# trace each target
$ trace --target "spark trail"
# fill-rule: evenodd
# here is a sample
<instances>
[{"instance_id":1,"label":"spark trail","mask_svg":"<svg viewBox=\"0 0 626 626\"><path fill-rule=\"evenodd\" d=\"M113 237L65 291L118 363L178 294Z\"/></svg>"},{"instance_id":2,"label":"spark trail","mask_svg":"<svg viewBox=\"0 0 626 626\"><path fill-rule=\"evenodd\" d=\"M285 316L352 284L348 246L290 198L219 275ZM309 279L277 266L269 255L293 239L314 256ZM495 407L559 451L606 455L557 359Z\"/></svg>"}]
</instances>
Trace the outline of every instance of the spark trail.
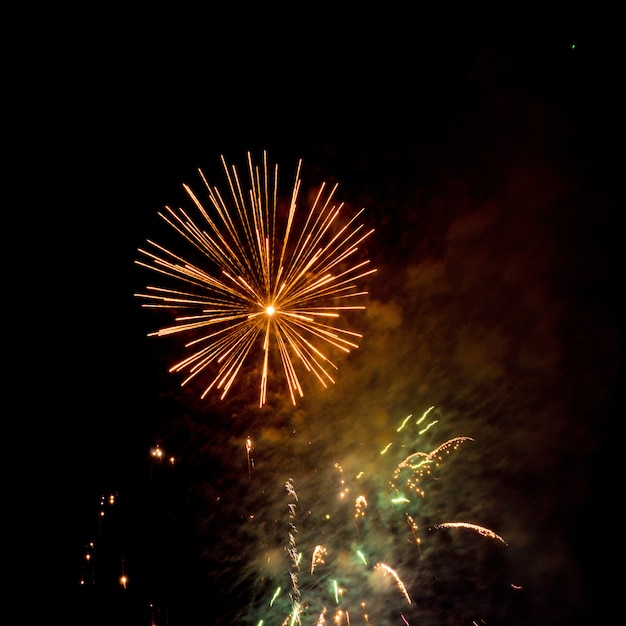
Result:
<instances>
[{"instance_id":1,"label":"spark trail","mask_svg":"<svg viewBox=\"0 0 626 626\"><path fill-rule=\"evenodd\" d=\"M491 530L482 526L470 523L462 522L445 522L443 523L435 524L434 529L447 528L464 528L472 530L483 536L496 539L506 544L506 541L500 536Z\"/></svg>"}]
</instances>

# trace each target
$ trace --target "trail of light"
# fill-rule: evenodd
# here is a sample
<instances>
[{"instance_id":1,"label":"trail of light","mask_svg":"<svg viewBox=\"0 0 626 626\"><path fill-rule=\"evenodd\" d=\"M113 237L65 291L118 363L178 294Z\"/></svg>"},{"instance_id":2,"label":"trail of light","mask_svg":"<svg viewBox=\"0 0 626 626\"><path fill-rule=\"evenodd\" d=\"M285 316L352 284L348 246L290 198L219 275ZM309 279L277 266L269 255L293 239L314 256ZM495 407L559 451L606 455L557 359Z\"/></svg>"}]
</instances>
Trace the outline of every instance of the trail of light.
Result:
<instances>
[{"instance_id":1,"label":"trail of light","mask_svg":"<svg viewBox=\"0 0 626 626\"><path fill-rule=\"evenodd\" d=\"M293 497L296 501L298 501L298 497L296 492L293 486L292 479L290 479L285 483L285 487L289 495Z\"/></svg>"},{"instance_id":2,"label":"trail of light","mask_svg":"<svg viewBox=\"0 0 626 626\"><path fill-rule=\"evenodd\" d=\"M469 437L456 437L456 438L446 441L437 448L429 453L425 453L420 451L411 454L398 464L396 470L403 468L410 468L414 470L418 469L435 461L436 457L442 452L451 447L455 450L463 441L473 441L473 439ZM418 457L422 457L420 461L416 463L412 463L412 460Z\"/></svg>"},{"instance_id":3,"label":"trail of light","mask_svg":"<svg viewBox=\"0 0 626 626\"><path fill-rule=\"evenodd\" d=\"M377 563L375 567L377 569L382 569L383 573L392 575L396 582L398 587L406 599L409 604L411 604L411 599L408 593L404 584L395 570L394 570L389 566L383 563Z\"/></svg>"},{"instance_id":4,"label":"trail of light","mask_svg":"<svg viewBox=\"0 0 626 626\"><path fill-rule=\"evenodd\" d=\"M271 354L278 353L292 403L304 393L294 364L298 362L323 385L334 382L329 370L337 368L319 346L327 346L346 352L358 347L360 334L335 325L342 314L366 308L356 302L368 294L358 288L358 283L377 270L369 268L369 261L356 260L359 247L373 232L356 223L363 209L342 226L339 222L343 204L334 204L336 185L328 192L324 182L303 221L296 220L302 160L298 163L286 217L278 211L278 165L270 166L264 151L262 165L255 165L248 152L248 190L243 187L237 169L221 159L230 194L228 205L217 188L210 185L202 171L198 170L210 200L207 208L187 184L182 185L200 218L196 220L182 208L175 210L168 206L158 215L202 257L200 265L151 240L147 240L147 249L139 249L140 259L136 264L159 274L175 286L147 286L145 293L134 294L142 299L144 308L172 310L178 314L174 323L148 335L160 337L182 333L192 337L184 346L191 353L170 368L170 372L189 371L182 385L210 370L213 378L201 394L203 398L214 388L222 391L221 398L226 396L242 367L262 338L259 406L266 404Z\"/></svg>"},{"instance_id":5,"label":"trail of light","mask_svg":"<svg viewBox=\"0 0 626 626\"><path fill-rule=\"evenodd\" d=\"M438 456L441 452L446 451L451 448L456 450L460 444L466 441L474 441L474 439L470 437L466 436L459 436L461 437L456 437L449 440L440 445L440 446L428 454L428 458L432 459Z\"/></svg>"},{"instance_id":6,"label":"trail of light","mask_svg":"<svg viewBox=\"0 0 626 626\"><path fill-rule=\"evenodd\" d=\"M471 523L461 522L446 522L436 524L432 527L437 529L444 528L466 528L477 532L483 536L490 538L496 539L507 545L504 539L493 531L482 526Z\"/></svg>"},{"instance_id":7,"label":"trail of light","mask_svg":"<svg viewBox=\"0 0 626 626\"><path fill-rule=\"evenodd\" d=\"M327 612L327 608L325 607L324 606L320 614L316 623L316 626L322 626L326 623L325 620L325 616Z\"/></svg>"},{"instance_id":8,"label":"trail of light","mask_svg":"<svg viewBox=\"0 0 626 626\"><path fill-rule=\"evenodd\" d=\"M424 497L424 491L418 487L419 482L425 473L429 473L431 464L438 465L442 460L441 454L445 452L449 453L451 449L456 451L460 444L466 441L474 441L471 437L463 436L450 439L443 443L434 450L428 453L420 451L414 452L408 456L398 464L394 472L390 486L395 491L399 490L395 483L404 469L412 471L412 474L405 480L405 485L422 497ZM399 501L396 499L404 497L402 494L398 494L397 498L391 501Z\"/></svg>"},{"instance_id":9,"label":"trail of light","mask_svg":"<svg viewBox=\"0 0 626 626\"><path fill-rule=\"evenodd\" d=\"M417 420L416 425L419 425L434 408L434 404L433 406L431 406L427 409L425 411L419 419Z\"/></svg>"},{"instance_id":10,"label":"trail of light","mask_svg":"<svg viewBox=\"0 0 626 626\"><path fill-rule=\"evenodd\" d=\"M363 617L365 621L366 624L370 623L369 622L369 617L366 611L366 606L365 602L361 602L361 607L363 611Z\"/></svg>"},{"instance_id":11,"label":"trail of light","mask_svg":"<svg viewBox=\"0 0 626 626\"><path fill-rule=\"evenodd\" d=\"M254 461L251 455L253 450L252 441L249 436L246 441L246 449L248 469L248 475L251 476L251 470L254 466Z\"/></svg>"},{"instance_id":12,"label":"trail of light","mask_svg":"<svg viewBox=\"0 0 626 626\"><path fill-rule=\"evenodd\" d=\"M292 612L290 622L290 626L294 626L294 624L300 624L301 622L299 616L299 608L298 606L294 606L292 610Z\"/></svg>"},{"instance_id":13,"label":"trail of light","mask_svg":"<svg viewBox=\"0 0 626 626\"><path fill-rule=\"evenodd\" d=\"M296 505L292 503L288 503L289 515L289 526L290 530L288 534L289 540L287 551L293 564L289 573L292 584L290 595L292 602L292 625L296 623L300 624L301 598L298 583L299 566L300 556L296 549L296 543L295 534L298 532L294 521L296 514ZM297 503L298 500L297 494L293 485L291 478L284 484L288 494L294 498Z\"/></svg>"},{"instance_id":14,"label":"trail of light","mask_svg":"<svg viewBox=\"0 0 626 626\"><path fill-rule=\"evenodd\" d=\"M428 425L421 430L419 431L419 435L421 435L428 431L430 428L438 422L438 420L433 420L433 421L429 423Z\"/></svg>"},{"instance_id":15,"label":"trail of light","mask_svg":"<svg viewBox=\"0 0 626 626\"><path fill-rule=\"evenodd\" d=\"M365 496L361 495L356 498L355 504L355 518L361 517L365 517L365 511L367 508L367 501Z\"/></svg>"},{"instance_id":16,"label":"trail of light","mask_svg":"<svg viewBox=\"0 0 626 626\"><path fill-rule=\"evenodd\" d=\"M412 416L412 414L409 414L403 421L401 425L397 428L397 432L400 432L404 427L408 421Z\"/></svg>"},{"instance_id":17,"label":"trail of light","mask_svg":"<svg viewBox=\"0 0 626 626\"><path fill-rule=\"evenodd\" d=\"M339 497L342 499L346 497L349 492L349 490L346 486L346 482L344 478L342 477L340 480L341 489L339 493ZM339 472L343 475L343 469L339 463L335 463L334 466Z\"/></svg>"},{"instance_id":18,"label":"trail of light","mask_svg":"<svg viewBox=\"0 0 626 626\"><path fill-rule=\"evenodd\" d=\"M324 564L324 557L327 553L327 549L321 545L317 545L314 550L311 562L311 568L310 573L313 574L315 569L317 565Z\"/></svg>"},{"instance_id":19,"label":"trail of light","mask_svg":"<svg viewBox=\"0 0 626 626\"><path fill-rule=\"evenodd\" d=\"M275 591L269 603L270 608L272 605L273 607L274 602L280 593L281 592L281 588L279 585Z\"/></svg>"},{"instance_id":20,"label":"trail of light","mask_svg":"<svg viewBox=\"0 0 626 626\"><path fill-rule=\"evenodd\" d=\"M407 513L406 515L407 521L411 530L414 539L418 548L420 554L420 558L422 557L421 546L421 539L417 535L418 526L411 516Z\"/></svg>"}]
</instances>

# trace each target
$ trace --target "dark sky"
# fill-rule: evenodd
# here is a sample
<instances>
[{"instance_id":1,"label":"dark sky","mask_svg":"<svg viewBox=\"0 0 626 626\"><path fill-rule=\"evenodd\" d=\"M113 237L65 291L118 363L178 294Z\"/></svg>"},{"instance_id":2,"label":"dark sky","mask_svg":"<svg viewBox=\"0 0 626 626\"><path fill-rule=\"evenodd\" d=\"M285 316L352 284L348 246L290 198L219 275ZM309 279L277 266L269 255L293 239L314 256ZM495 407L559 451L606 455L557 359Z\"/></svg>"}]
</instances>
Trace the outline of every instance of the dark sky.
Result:
<instances>
[{"instance_id":1,"label":"dark sky","mask_svg":"<svg viewBox=\"0 0 626 626\"><path fill-rule=\"evenodd\" d=\"M445 21L387 11L341 18L318 9L281 26L274 15L155 15L101 16L68 37L60 36L37 70L39 165L50 199L38 209L47 252L38 269L56 302L48 352L56 356L48 367L45 421L43 440L59 441L63 459L65 544L67 607L80 623L167 625L282 623L289 611L289 523L293 520L304 562L299 576L301 599L311 607L302 624L316 623L320 606L328 605L327 624L341 607L346 624L396 624L564 625L603 622L615 585L605 560L613 555L619 530L617 475L617 392L621 359L618 277L617 167L622 123L613 17L569 14L549 22L528 15L514 23L495 14L489 27L475 14L452 29ZM349 320L363 336L358 349L340 358L335 384L326 389L304 375L305 396L294 408L273 377L268 405L257 408L258 363L252 363L226 400L198 398L198 386L184 387L166 368L181 355L182 341L145 337L157 322L133 295L155 278L135 265L138 247L164 231L156 214L166 205L189 206L181 184L201 189L198 168L222 188L221 155L245 172L247 151L259 160L264 149L281 170L281 192L288 195L298 159L303 159L303 203L320 182L339 183L337 198L376 230L364 246L377 274L367 279L367 309ZM423 483L424 495L404 510L389 505L389 478L401 459L416 451L429 452L453 437L469 437ZM80 588L84 549L91 540L97 545L94 579ZM490 528L506 543L464 529L437 529L436 524L460 521ZM368 516L360 527L351 514L358 488L368 491ZM317 543L329 546L324 569L309 573L310 554ZM394 567L407 587L410 604L375 562ZM174 466L154 462L149 451L157 444L177 459ZM418 436L415 421L431 406L431 429ZM327 592L333 579L346 588L340 607ZM130 582L125 591L116 582L122 560ZM348 504L337 499L342 478L351 490ZM363 569L355 562L357 548L371 559ZM244 447L249 436L254 443L252 469ZM267 607L276 586L283 586L276 606ZM414 432L396 430L409 414ZM289 480L297 493L297 503L284 487ZM379 454L393 440L391 459ZM114 492L116 505L100 503ZM418 525L413 536L406 515Z\"/></svg>"}]
</instances>

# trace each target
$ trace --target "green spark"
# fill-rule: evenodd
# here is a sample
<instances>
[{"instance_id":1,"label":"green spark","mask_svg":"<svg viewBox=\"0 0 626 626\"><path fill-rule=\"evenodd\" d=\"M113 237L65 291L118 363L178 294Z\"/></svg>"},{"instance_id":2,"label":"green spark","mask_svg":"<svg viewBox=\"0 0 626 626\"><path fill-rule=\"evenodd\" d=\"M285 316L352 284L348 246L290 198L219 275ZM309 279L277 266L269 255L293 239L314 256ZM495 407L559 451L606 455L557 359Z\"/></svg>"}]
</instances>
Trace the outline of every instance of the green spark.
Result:
<instances>
[{"instance_id":1,"label":"green spark","mask_svg":"<svg viewBox=\"0 0 626 626\"><path fill-rule=\"evenodd\" d=\"M269 604L270 608L273 604L276 598L277 598L281 591L281 587L280 586L275 590L274 594L271 599Z\"/></svg>"},{"instance_id":2,"label":"green spark","mask_svg":"<svg viewBox=\"0 0 626 626\"><path fill-rule=\"evenodd\" d=\"M293 626L298 620L299 610L298 606L294 606L292 612L292 616L290 622L291 626Z\"/></svg>"}]
</instances>

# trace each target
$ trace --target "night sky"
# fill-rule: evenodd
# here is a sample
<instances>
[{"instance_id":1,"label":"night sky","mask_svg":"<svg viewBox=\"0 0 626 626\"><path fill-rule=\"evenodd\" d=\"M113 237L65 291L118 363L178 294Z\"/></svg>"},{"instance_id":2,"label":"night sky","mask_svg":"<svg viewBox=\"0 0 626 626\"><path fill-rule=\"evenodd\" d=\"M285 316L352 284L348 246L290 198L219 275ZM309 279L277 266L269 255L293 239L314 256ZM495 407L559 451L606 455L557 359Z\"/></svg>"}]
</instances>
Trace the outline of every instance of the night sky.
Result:
<instances>
[{"instance_id":1,"label":"night sky","mask_svg":"<svg viewBox=\"0 0 626 626\"><path fill-rule=\"evenodd\" d=\"M56 43L37 69L39 165L50 201L38 207L46 254L38 269L54 298L54 327L46 332L45 408L40 414L42 440L57 443L64 484L58 506L63 522L59 608L69 623L186 626L201 624L281 624L290 612L289 522L294 522L303 559L299 580L302 602L310 606L301 623L315 625L322 602L328 625L343 607L342 624L559 625L604 623L615 598L615 576L606 565L617 549L619 533L617 394L621 360L618 267L618 166L623 110L618 99L620 66L610 16L566 15L548 22L526 15L521 22L493 14L490 28L475 14L449 28L440 20L391 11L340 18L319 8L284 25L268 14L151 15L101 16ZM226 190L219 157L245 171L247 151L258 161L264 152L281 169L280 192L289 194L297 162L303 159L301 205L322 182L339 184L335 197L374 231L363 247L376 273L365 280L366 310L348 316L350 327L363 335L358 348L337 358L336 384L325 388L303 373L304 396L294 408L275 369L266 406L258 408L259 360L250 362L225 400L214 394L200 400L201 384L185 385L166 369L182 355L183 339L146 337L160 322L134 295L159 279L134 263L147 238L171 237L156 214L166 205L190 207L182 184L201 192L200 167L214 185ZM398 462L414 451L429 452L454 437L467 437L422 484L425 493L404 510L389 503L388 482ZM476 524L494 531L504 542L465 529L435 528L453 520ZM352 513L359 488L368 492L368 515L359 526ZM412 601L408 602L391 578L373 566L378 560L397 570ZM326 562L313 577L309 571L312 548L328 545ZM419 435L416 420L430 408L431 428ZM329 590L332 579L346 588L339 606ZM83 561L89 542L94 542L92 565ZM356 549L364 551L369 564L359 567ZM277 585L283 589L273 608L268 606ZM118 583L122 566L129 580L126 590ZM166 454L161 461L150 454L156 445ZM418 527L414 535L406 520L409 512ZM292 480L298 501L284 486ZM409 414L410 428L396 431ZM389 458L379 454L393 440Z\"/></svg>"}]
</instances>

